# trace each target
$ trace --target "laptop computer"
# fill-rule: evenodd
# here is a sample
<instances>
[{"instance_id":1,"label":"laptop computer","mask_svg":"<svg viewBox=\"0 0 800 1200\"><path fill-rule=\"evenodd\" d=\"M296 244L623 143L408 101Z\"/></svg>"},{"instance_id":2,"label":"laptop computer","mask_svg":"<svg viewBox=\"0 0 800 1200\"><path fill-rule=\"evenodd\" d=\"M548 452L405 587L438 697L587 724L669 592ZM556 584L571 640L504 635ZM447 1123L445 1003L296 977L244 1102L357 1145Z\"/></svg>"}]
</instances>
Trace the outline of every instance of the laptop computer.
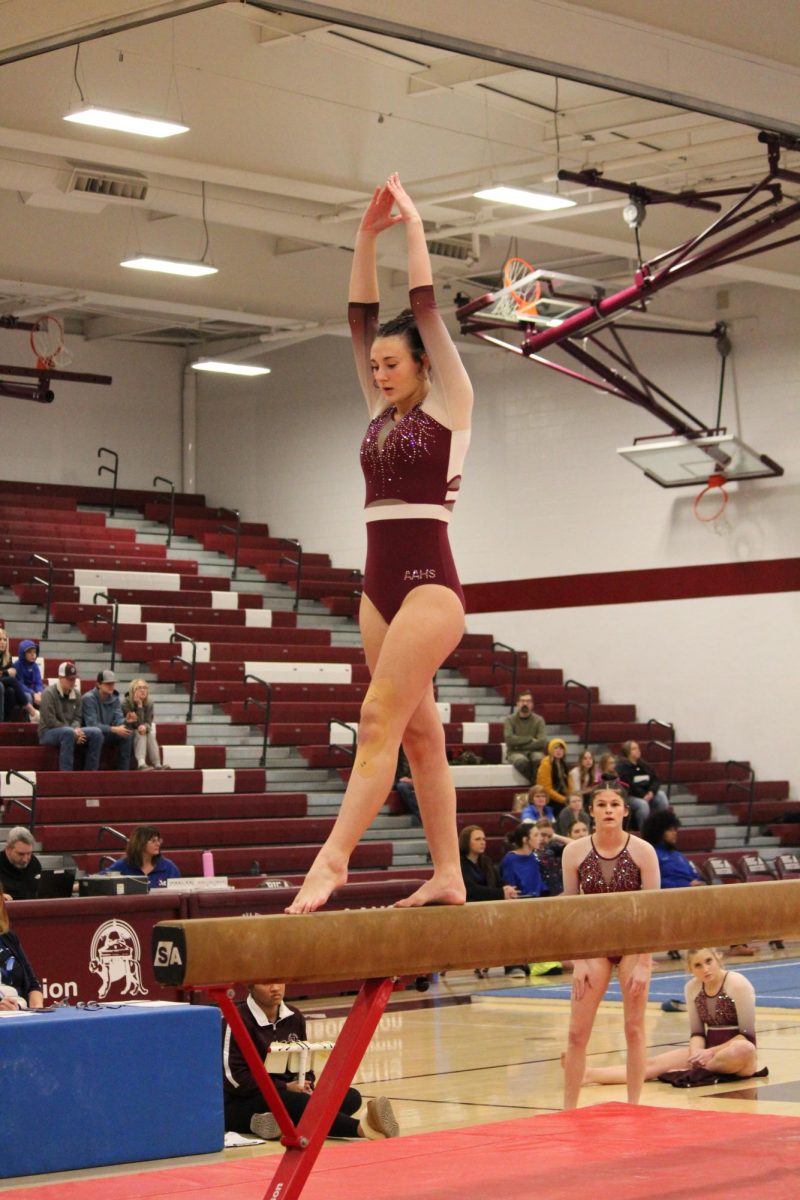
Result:
<instances>
[{"instance_id":1,"label":"laptop computer","mask_svg":"<svg viewBox=\"0 0 800 1200\"><path fill-rule=\"evenodd\" d=\"M73 869L49 869L43 868L39 876L37 898L58 898L71 896L77 872Z\"/></svg>"}]
</instances>

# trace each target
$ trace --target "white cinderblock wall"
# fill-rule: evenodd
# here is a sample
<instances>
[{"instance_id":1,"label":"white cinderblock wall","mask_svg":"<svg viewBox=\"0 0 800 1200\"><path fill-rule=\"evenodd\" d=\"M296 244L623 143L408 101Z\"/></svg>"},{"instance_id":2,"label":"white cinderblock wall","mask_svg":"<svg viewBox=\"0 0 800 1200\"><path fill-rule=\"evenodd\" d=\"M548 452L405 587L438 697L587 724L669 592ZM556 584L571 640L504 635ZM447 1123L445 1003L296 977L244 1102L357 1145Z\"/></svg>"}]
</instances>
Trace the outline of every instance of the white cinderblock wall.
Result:
<instances>
[{"instance_id":1,"label":"white cinderblock wall","mask_svg":"<svg viewBox=\"0 0 800 1200\"><path fill-rule=\"evenodd\" d=\"M469 345L465 358L477 395L473 440L451 532L456 558L464 582L572 575L606 570L631 572L631 592L635 595L637 573L657 568L791 557L800 555L800 345L796 337L800 303L792 294L751 287L730 290L730 308L718 314L715 290L681 295L681 310L710 323L722 314L730 323L734 352L729 364L722 423L785 466L784 478L733 486L724 527L701 526L690 513L695 490L663 491L614 453L617 447L665 428L639 410L490 347ZM568 674L599 684L608 702L635 701L642 715L672 719L683 738L709 738L718 757L751 756L760 778L800 778L795 681L800 673L799 600L793 593L482 615L469 618L468 626L525 649L538 664L563 666ZM241 506L248 517L265 517L278 534L299 537L307 549L329 551L336 565L361 566L364 550L358 446L366 423L346 341L330 337L273 355L273 374L254 384L202 381L200 389L198 486L212 498ZM635 338L653 378L709 424L716 414L718 361L712 341Z\"/></svg>"}]
</instances>

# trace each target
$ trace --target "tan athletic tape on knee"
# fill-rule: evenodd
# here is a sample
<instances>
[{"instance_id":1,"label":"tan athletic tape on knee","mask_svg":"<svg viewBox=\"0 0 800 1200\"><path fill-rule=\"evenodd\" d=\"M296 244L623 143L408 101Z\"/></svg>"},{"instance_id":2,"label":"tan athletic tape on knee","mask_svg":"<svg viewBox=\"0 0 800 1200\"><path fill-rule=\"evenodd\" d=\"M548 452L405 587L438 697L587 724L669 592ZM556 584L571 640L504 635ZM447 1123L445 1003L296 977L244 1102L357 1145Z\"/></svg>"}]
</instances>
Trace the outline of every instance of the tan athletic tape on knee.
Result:
<instances>
[{"instance_id":1,"label":"tan athletic tape on knee","mask_svg":"<svg viewBox=\"0 0 800 1200\"><path fill-rule=\"evenodd\" d=\"M383 679L372 682L365 696L363 708L370 706L369 716L370 720L369 735L365 740L360 740L356 752L355 769L357 774L364 778L372 778L378 769L378 757L386 744L388 733L389 715L394 693L392 682Z\"/></svg>"}]
</instances>

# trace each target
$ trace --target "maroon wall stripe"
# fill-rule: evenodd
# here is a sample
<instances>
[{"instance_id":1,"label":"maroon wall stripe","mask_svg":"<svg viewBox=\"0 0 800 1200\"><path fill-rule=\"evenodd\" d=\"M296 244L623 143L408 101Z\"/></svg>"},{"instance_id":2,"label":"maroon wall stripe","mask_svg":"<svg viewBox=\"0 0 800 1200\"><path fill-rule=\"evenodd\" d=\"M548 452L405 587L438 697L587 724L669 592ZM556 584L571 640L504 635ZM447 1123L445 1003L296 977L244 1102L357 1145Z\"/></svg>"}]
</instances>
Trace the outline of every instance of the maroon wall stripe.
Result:
<instances>
[{"instance_id":1,"label":"maroon wall stripe","mask_svg":"<svg viewBox=\"0 0 800 1200\"><path fill-rule=\"evenodd\" d=\"M584 574L467 584L464 588L467 613L482 613L590 606L792 591L800 590L800 558Z\"/></svg>"}]
</instances>

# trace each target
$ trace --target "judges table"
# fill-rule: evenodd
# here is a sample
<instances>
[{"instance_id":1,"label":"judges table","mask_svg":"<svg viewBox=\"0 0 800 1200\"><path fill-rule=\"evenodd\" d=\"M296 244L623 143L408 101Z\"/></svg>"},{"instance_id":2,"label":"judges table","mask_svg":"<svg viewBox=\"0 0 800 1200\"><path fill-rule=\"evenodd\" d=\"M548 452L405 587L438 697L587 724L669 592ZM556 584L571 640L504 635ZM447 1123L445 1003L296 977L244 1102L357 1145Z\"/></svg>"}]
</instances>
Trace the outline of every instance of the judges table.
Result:
<instances>
[{"instance_id":1,"label":"judges table","mask_svg":"<svg viewBox=\"0 0 800 1200\"><path fill-rule=\"evenodd\" d=\"M0 1015L0 1094L5 1100L0 1128L0 1177L8 1177L218 1151L223 1147L224 1132L220 1050L222 1017L216 1007L158 1002L116 1003Z\"/></svg>"}]
</instances>

